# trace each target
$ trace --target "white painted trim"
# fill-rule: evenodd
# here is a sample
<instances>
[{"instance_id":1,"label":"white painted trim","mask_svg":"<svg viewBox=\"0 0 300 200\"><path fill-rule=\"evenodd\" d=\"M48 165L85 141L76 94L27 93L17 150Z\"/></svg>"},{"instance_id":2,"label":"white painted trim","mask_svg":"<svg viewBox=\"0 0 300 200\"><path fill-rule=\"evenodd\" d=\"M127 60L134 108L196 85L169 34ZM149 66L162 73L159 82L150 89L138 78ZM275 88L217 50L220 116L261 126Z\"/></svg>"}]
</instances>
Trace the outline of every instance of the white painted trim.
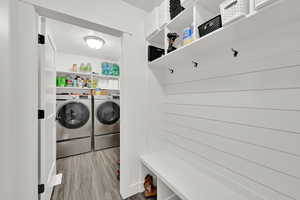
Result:
<instances>
[{"instance_id":1,"label":"white painted trim","mask_svg":"<svg viewBox=\"0 0 300 200\"><path fill-rule=\"evenodd\" d=\"M164 200L170 200L178 198L177 197L177 195L175 194L173 194L171 195Z\"/></svg>"},{"instance_id":2,"label":"white painted trim","mask_svg":"<svg viewBox=\"0 0 300 200\"><path fill-rule=\"evenodd\" d=\"M54 176L52 176L51 180L48 185L50 188L61 184L62 183L62 179L63 175L61 172L60 174L58 174Z\"/></svg>"},{"instance_id":3,"label":"white painted trim","mask_svg":"<svg viewBox=\"0 0 300 200\"><path fill-rule=\"evenodd\" d=\"M54 50L55 53L57 50L57 48L52 36L49 34L47 34L48 39L51 46Z\"/></svg>"},{"instance_id":4,"label":"white painted trim","mask_svg":"<svg viewBox=\"0 0 300 200\"><path fill-rule=\"evenodd\" d=\"M143 192L143 182L136 182L138 183L131 184L128 188L126 192L126 193L121 194L121 197L124 199L126 199L130 197L139 193Z\"/></svg>"},{"instance_id":5,"label":"white painted trim","mask_svg":"<svg viewBox=\"0 0 300 200\"><path fill-rule=\"evenodd\" d=\"M51 185L51 183L54 176L55 178L56 172L56 162L53 162L51 168L51 169L48 175L47 181L47 185L45 186Z\"/></svg>"},{"instance_id":6,"label":"white painted trim","mask_svg":"<svg viewBox=\"0 0 300 200\"><path fill-rule=\"evenodd\" d=\"M52 113L50 116L46 117L46 120L50 119L54 117L56 117L56 113Z\"/></svg>"}]
</instances>

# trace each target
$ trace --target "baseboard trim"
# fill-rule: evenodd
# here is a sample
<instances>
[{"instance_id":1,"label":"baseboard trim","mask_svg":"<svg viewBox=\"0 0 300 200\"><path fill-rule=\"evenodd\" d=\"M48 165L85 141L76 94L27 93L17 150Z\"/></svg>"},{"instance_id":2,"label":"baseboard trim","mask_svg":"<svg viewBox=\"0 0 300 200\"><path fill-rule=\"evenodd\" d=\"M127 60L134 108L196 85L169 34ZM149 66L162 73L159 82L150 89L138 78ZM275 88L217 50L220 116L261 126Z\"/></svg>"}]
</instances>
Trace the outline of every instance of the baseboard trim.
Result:
<instances>
[{"instance_id":1,"label":"baseboard trim","mask_svg":"<svg viewBox=\"0 0 300 200\"><path fill-rule=\"evenodd\" d=\"M143 192L144 188L143 190L143 182L138 182L130 185L129 186L126 191L121 191L121 195L122 199L126 199L139 193Z\"/></svg>"},{"instance_id":2,"label":"baseboard trim","mask_svg":"<svg viewBox=\"0 0 300 200\"><path fill-rule=\"evenodd\" d=\"M176 195L177 194L172 194L172 195L166 198L165 200L175 200L176 199L177 200L178 199Z\"/></svg>"}]
</instances>

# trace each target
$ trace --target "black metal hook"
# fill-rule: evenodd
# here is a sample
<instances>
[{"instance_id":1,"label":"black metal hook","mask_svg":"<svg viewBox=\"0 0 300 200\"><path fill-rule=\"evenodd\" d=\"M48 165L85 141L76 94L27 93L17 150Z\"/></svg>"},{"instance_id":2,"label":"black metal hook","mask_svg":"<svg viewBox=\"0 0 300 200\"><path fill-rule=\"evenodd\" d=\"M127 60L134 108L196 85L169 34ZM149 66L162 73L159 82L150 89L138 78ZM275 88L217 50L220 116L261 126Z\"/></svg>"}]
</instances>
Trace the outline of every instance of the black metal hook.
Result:
<instances>
[{"instance_id":1,"label":"black metal hook","mask_svg":"<svg viewBox=\"0 0 300 200\"><path fill-rule=\"evenodd\" d=\"M199 64L198 62L192 61L192 63L193 63L195 68L197 68Z\"/></svg>"},{"instance_id":2,"label":"black metal hook","mask_svg":"<svg viewBox=\"0 0 300 200\"><path fill-rule=\"evenodd\" d=\"M168 68L171 74L175 73L174 72L174 69L172 68Z\"/></svg>"},{"instance_id":3,"label":"black metal hook","mask_svg":"<svg viewBox=\"0 0 300 200\"><path fill-rule=\"evenodd\" d=\"M232 49L233 55L234 57L238 57L239 52L236 50L232 48L231 51Z\"/></svg>"}]
</instances>

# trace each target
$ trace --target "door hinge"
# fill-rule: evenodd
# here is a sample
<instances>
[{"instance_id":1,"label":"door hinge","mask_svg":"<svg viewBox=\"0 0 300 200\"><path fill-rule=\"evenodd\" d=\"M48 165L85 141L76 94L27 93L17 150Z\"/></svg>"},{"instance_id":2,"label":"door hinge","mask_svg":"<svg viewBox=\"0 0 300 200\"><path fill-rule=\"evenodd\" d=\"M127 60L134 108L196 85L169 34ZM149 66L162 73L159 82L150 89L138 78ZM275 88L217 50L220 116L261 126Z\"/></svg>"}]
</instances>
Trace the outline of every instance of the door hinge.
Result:
<instances>
[{"instance_id":1,"label":"door hinge","mask_svg":"<svg viewBox=\"0 0 300 200\"><path fill-rule=\"evenodd\" d=\"M38 187L38 194L41 194L45 192L45 185L43 184L39 184Z\"/></svg>"},{"instance_id":2,"label":"door hinge","mask_svg":"<svg viewBox=\"0 0 300 200\"><path fill-rule=\"evenodd\" d=\"M38 44L45 44L45 36L41 34L38 34Z\"/></svg>"},{"instance_id":3,"label":"door hinge","mask_svg":"<svg viewBox=\"0 0 300 200\"><path fill-rule=\"evenodd\" d=\"M38 119L44 119L45 117L45 110L38 110Z\"/></svg>"}]
</instances>

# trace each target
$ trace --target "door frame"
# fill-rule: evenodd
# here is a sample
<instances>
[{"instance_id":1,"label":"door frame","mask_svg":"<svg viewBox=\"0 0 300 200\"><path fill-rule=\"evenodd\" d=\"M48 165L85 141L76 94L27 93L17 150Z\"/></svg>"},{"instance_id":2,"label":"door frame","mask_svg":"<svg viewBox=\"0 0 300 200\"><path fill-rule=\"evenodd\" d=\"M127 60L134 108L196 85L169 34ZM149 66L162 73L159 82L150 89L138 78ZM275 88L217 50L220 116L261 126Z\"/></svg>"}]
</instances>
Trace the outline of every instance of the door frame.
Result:
<instances>
[{"instance_id":1,"label":"door frame","mask_svg":"<svg viewBox=\"0 0 300 200\"><path fill-rule=\"evenodd\" d=\"M59 21L77 26L88 29L98 32L100 32L118 37L121 39L121 43L123 43L123 39L124 35L131 35L131 33L127 33L113 28L107 27L103 25L93 23L86 20L80 19L67 15L62 14L55 11L45 9L45 8L38 7L34 6L35 7L35 11L38 16L45 19L45 20L50 19L56 20ZM121 47L120 66L123 66L123 45L121 45ZM122 73L121 71L119 86L120 84L120 93L121 95L121 91L122 85L121 87L122 81ZM39 194L39 200L44 200L41 198ZM121 116L123 115L120 115L120 117L119 121L121 121ZM120 145L120 152L122 148L120 143ZM43 31L41 33L45 34ZM56 166L54 168L56 171ZM53 45L55 49L55 45Z\"/></svg>"},{"instance_id":2,"label":"door frame","mask_svg":"<svg viewBox=\"0 0 300 200\"><path fill-rule=\"evenodd\" d=\"M56 179L60 179L61 175L56 176L56 139L55 135L52 135L52 139L50 134L53 134L55 127L56 129L55 122L56 110L54 106L56 102L52 102L52 112L48 113L48 105L50 105L48 101L48 96L49 83L46 76L47 76L46 72L54 73L54 71L51 71L51 67L48 62L54 63L54 58L56 50L55 46L51 38L47 35L46 24L46 18L38 16L38 32L39 36L44 37L44 44L38 44L38 75L38 84L38 107L39 111L43 111L44 115L42 119L39 119L38 126L39 131L38 136L38 175L39 183L38 190L44 190L43 192L39 191L39 200L50 200L53 191L54 183L58 183L61 181ZM52 140L52 144L46 143L47 139ZM53 83L52 87L56 86L55 85L55 77L53 77ZM47 124L53 124L49 130ZM50 50L52 54L48 55L47 54ZM50 94L55 95L53 90ZM49 145L51 146L49 150ZM51 163L47 162L51 161Z\"/></svg>"}]
</instances>

